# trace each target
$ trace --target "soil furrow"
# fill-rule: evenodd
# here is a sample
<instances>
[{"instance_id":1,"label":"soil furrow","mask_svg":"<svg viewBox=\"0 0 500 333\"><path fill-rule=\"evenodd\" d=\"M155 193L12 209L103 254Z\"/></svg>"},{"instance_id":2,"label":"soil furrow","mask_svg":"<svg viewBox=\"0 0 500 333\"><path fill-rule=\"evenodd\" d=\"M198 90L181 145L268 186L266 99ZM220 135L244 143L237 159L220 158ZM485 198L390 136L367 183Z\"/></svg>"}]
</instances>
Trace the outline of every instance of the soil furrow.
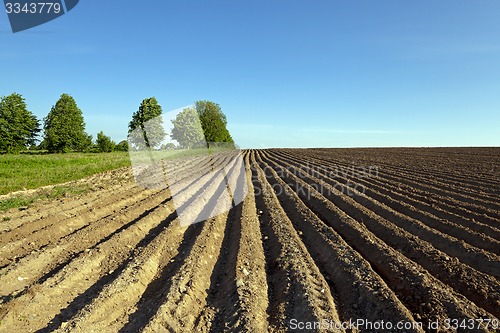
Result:
<instances>
[{"instance_id":1,"label":"soil furrow","mask_svg":"<svg viewBox=\"0 0 500 333\"><path fill-rule=\"evenodd\" d=\"M467 189L468 194L479 198L484 197L491 199L491 195L495 195L498 191L498 188L494 187L491 179L487 181L476 181L478 180L474 174L466 176L455 174L448 174L441 172L439 168L437 169L422 168L420 172L416 172L404 167L384 163L384 169L385 169L395 174L404 174L414 179L432 179L434 183L446 186L451 188L456 187Z\"/></svg>"},{"instance_id":2,"label":"soil furrow","mask_svg":"<svg viewBox=\"0 0 500 333\"><path fill-rule=\"evenodd\" d=\"M465 198L463 193L466 193L464 188L459 189L455 192L449 192L436 185L425 186L418 182L414 181L412 177L406 177L398 173L392 173L386 170L383 166L377 165L378 169L377 174L379 178L399 184L403 186L409 187L410 191L416 192L430 197L437 196L442 200L443 199L452 205L456 205L458 202L469 210L480 214L484 214L498 220L500 217L499 213L500 209L498 202L498 200L490 202L479 202ZM352 161L343 166L348 168L346 169L342 169L340 173L344 172L351 173L352 171L352 167L357 164L352 162ZM328 162L332 161L325 157L318 158ZM498 194L494 197L498 198ZM337 161L334 158L333 161Z\"/></svg>"},{"instance_id":3,"label":"soil furrow","mask_svg":"<svg viewBox=\"0 0 500 333\"><path fill-rule=\"evenodd\" d=\"M495 332L500 314L500 148L446 148L322 149L220 150L202 155L160 161L135 160L134 168L123 168L63 184L60 188L68 194L52 201L43 199L25 207L0 213L0 332L72 333L104 332L306 332ZM54 186L1 196L0 200L17 195L49 196ZM465 324L467 328L445 329L447 321ZM441 327L428 327L438 320Z\"/></svg>"},{"instance_id":4,"label":"soil furrow","mask_svg":"<svg viewBox=\"0 0 500 333\"><path fill-rule=\"evenodd\" d=\"M143 293L128 321L119 332L156 331L193 331L198 323L198 319L206 302L206 291L209 287L209 280L202 278L212 272L220 250L227 214L223 214L199 223L188 225L176 256L168 261L161 263L162 268ZM206 217L206 211L211 210L226 198L222 195L227 192L226 184L216 176L222 173L220 169L215 175L207 174L199 179L200 186L196 193L201 191L212 194L210 200L199 214ZM211 177L208 182L204 181L203 177ZM210 322L206 322L207 326L202 327L205 331ZM234 160L228 167L234 167ZM193 194L197 198L201 194Z\"/></svg>"},{"instance_id":5,"label":"soil furrow","mask_svg":"<svg viewBox=\"0 0 500 333\"><path fill-rule=\"evenodd\" d=\"M354 159L360 160L366 162L375 162L379 165L385 168L390 168L396 173L402 172L409 173L416 173L416 175L433 176L445 175L450 180L458 181L460 186L465 186L471 184L481 190L485 190L491 193L497 193L500 182L497 177L490 177L494 175L495 163L497 170L500 165L498 158L498 153L493 153L481 160L475 157L473 165L477 167L479 165L490 164L490 172L486 173L479 171L474 172L470 165L461 165L459 161L447 154L434 155L434 157L427 152L419 155L415 150L408 153L407 159L399 155L400 150L396 151L392 149L358 149L350 150L348 154L338 154L338 150L325 149L327 150L319 150L320 155L331 158L334 151L336 160L340 159L350 161ZM380 153L384 152L399 157L388 162ZM434 162L439 161L444 161L436 165L429 165L427 162L431 160ZM306 152L309 155L319 151L314 149ZM470 155L467 161L470 164ZM419 160L423 156L423 161Z\"/></svg>"},{"instance_id":6,"label":"soil furrow","mask_svg":"<svg viewBox=\"0 0 500 333\"><path fill-rule=\"evenodd\" d=\"M110 197L101 204L89 207L76 213L65 213L67 217L57 216L52 216L44 220L30 223L37 223L46 224L46 226L33 232L25 233L25 230L16 230L16 232L7 234L5 238L10 238L0 249L0 265L8 264L12 259L18 260L29 253L43 248L52 243L57 242L62 238L70 236L81 231L97 221L108 218L118 211L122 211L134 203L147 197L151 194L146 192L138 190L131 193L123 193L123 197ZM6 257L8 252L10 258Z\"/></svg>"},{"instance_id":7,"label":"soil furrow","mask_svg":"<svg viewBox=\"0 0 500 333\"><path fill-rule=\"evenodd\" d=\"M500 304L500 287L498 280L481 274L467 266L457 262L458 267L453 267L453 261L458 261L444 255L438 251L427 250L420 240L410 235L398 232L398 230L381 226L381 224L369 224L368 227L371 230L394 248L398 248L404 254L411 259L419 263L437 277L479 305L496 315L499 316L498 304ZM363 222L368 223L367 218ZM407 245L411 243L411 248Z\"/></svg>"},{"instance_id":8,"label":"soil furrow","mask_svg":"<svg viewBox=\"0 0 500 333\"><path fill-rule=\"evenodd\" d=\"M92 248L80 254L55 274L40 284L32 285L28 291L17 299L13 300L4 306L2 310L2 327L11 328L15 327L17 331L30 332L40 330L47 326L51 326L51 322L58 319L57 314L68 310L67 306L78 303L77 297L82 295L90 288L108 280L107 276L112 274L128 256L132 255L132 250L148 233L152 229L163 221L172 212L168 202L164 201L163 204L125 229Z\"/></svg>"},{"instance_id":9,"label":"soil furrow","mask_svg":"<svg viewBox=\"0 0 500 333\"><path fill-rule=\"evenodd\" d=\"M220 254L211 277L211 282L207 299L207 307L198 319L199 325L213 318L210 332L228 332L247 331L264 332L268 326L266 310L267 298L265 267L265 262L256 212L254 197L250 194L243 202L235 206L230 212ZM251 174L248 165L249 154L246 154L245 159L246 163L244 173L240 173L234 183L241 184L245 183L253 189L251 182ZM244 193L238 193L235 197L242 197ZM239 190L244 191L244 187Z\"/></svg>"},{"instance_id":10,"label":"soil furrow","mask_svg":"<svg viewBox=\"0 0 500 333\"><path fill-rule=\"evenodd\" d=\"M395 227L371 215L367 214L358 216L356 212L346 206L338 199L341 194L332 195L328 192L322 191L323 195L334 203L345 212L362 222L376 235L384 241L404 254L408 257L421 265L437 278L443 281L472 301L498 316L498 305L500 301L500 286L497 279L480 272L460 262L455 258L449 256L427 245L420 239L400 228Z\"/></svg>"},{"instance_id":11,"label":"soil furrow","mask_svg":"<svg viewBox=\"0 0 500 333\"><path fill-rule=\"evenodd\" d=\"M185 229L180 227L178 221L172 221L177 215L173 213L166 220L168 224L150 243L141 246L137 246L133 255L123 262L116 271L120 273L100 290L98 296L90 300L81 300L82 307L74 308L52 322L51 326L47 327L47 331L51 331L55 328L59 327L58 331L65 332L89 332L93 331L104 332L118 332L127 322L129 314L136 309L136 305L153 279L163 267L162 263L166 264L176 255ZM92 294L99 292L95 287Z\"/></svg>"},{"instance_id":12,"label":"soil furrow","mask_svg":"<svg viewBox=\"0 0 500 333\"><path fill-rule=\"evenodd\" d=\"M427 196L423 196L413 193L412 189L390 182L384 182L378 177L363 175L360 177L354 177L356 183L363 185L367 195L375 197L376 193L371 190L372 189L391 198L391 205L395 206L409 204L414 207L419 211L432 214L439 218L468 228L492 237L496 239L500 239L500 230L492 225L498 225L498 221L489 217L486 223L477 222L487 218L486 216L473 213L455 205L452 206L448 205L441 200L432 200ZM351 179L343 177L338 173L331 170L339 165L331 162L326 162L313 158L309 158L306 167L313 166L315 174L318 168L326 169L326 174L329 178L334 179L345 185L355 185L349 183ZM297 160L298 156L291 154L286 155L273 152L273 156L277 156L288 159ZM350 167L347 165L341 165L344 167Z\"/></svg>"},{"instance_id":13,"label":"soil furrow","mask_svg":"<svg viewBox=\"0 0 500 333\"><path fill-rule=\"evenodd\" d=\"M266 180L264 172L257 165L252 157L252 164L258 167L252 171L253 186L262 192L255 198L261 224L261 231L264 238L264 243L269 278L270 288L273 292L268 307L270 330L280 332L288 330L287 324L295 320L307 322L320 322L325 319L335 322L340 322L334 301L327 283L312 259L287 216L279 204L272 188Z\"/></svg>"},{"instance_id":14,"label":"soil furrow","mask_svg":"<svg viewBox=\"0 0 500 333\"><path fill-rule=\"evenodd\" d=\"M61 198L62 203L57 201L50 205L44 205L35 211L35 209L29 209L27 214L22 218L18 218L9 215L11 220L9 228L0 234L0 245L15 240L20 239L37 231L46 229L57 223L58 226L67 221L74 222L75 218L89 213L98 214L101 212L101 208L117 202L131 197L141 190L136 184L130 181L130 168L122 171L129 176L123 177L128 180L125 184L121 183L100 191L94 191L66 202ZM202 162L198 159L193 159L192 163L187 164L187 161L173 169L173 171L183 171L183 174L187 174L190 169L197 166ZM112 171L111 174L115 174L119 171ZM103 187L99 183L95 187ZM119 178L115 176L114 182ZM96 215L93 219L98 219ZM91 179L98 176L92 176ZM101 176L105 177L106 173Z\"/></svg>"},{"instance_id":15,"label":"soil furrow","mask_svg":"<svg viewBox=\"0 0 500 333\"><path fill-rule=\"evenodd\" d=\"M27 288L33 284L42 283L62 269L77 256L107 240L114 235L129 227L151 212L157 209L158 205L166 203L169 197L168 193L159 194L152 197L148 196L139 201L134 205L123 209L118 216L109 214L107 217L98 221L86 228L61 239L57 242L51 244L30 253L13 264L8 266L0 271L0 277L6 281L2 288L2 295L7 298L18 297L21 291L28 292Z\"/></svg>"},{"instance_id":16,"label":"soil furrow","mask_svg":"<svg viewBox=\"0 0 500 333\"><path fill-rule=\"evenodd\" d=\"M396 182L397 183L408 186L413 190L422 193L430 193L434 195L438 195L443 198L449 198L448 201L461 203L461 205L466 206L469 210L477 212L481 214L485 214L497 219L499 218L499 205L497 200L491 201L487 201L471 198L466 195L467 191L463 188L453 191L447 191L444 187L443 189L437 185L430 183L427 185L422 184L422 182L413 180L413 178L409 176L405 176L398 173L392 173L384 169L383 165L376 165L378 168L378 176L381 178ZM323 155L320 159L328 161L337 161L337 159L329 159ZM348 166L357 165L353 161L347 161ZM368 161L368 163L373 163L373 161ZM497 198L498 194L494 196Z\"/></svg>"},{"instance_id":17,"label":"soil furrow","mask_svg":"<svg viewBox=\"0 0 500 333\"><path fill-rule=\"evenodd\" d=\"M82 209L86 209L85 205L92 205L97 203L101 200L113 195L130 189L135 186L131 179L132 175L129 168L122 168L115 170L106 172L85 178L81 180L68 182L66 186L76 186L83 185L89 188L90 192L79 195L61 198L50 202L36 203L31 207L27 209L13 209L0 213L0 217L8 217L9 220L0 224L0 238L4 234L12 231L28 223L30 228L42 228L44 224L35 223L53 215L59 215L63 212L77 212ZM54 186L47 186L49 188Z\"/></svg>"},{"instance_id":18,"label":"soil furrow","mask_svg":"<svg viewBox=\"0 0 500 333\"><path fill-rule=\"evenodd\" d=\"M272 187L280 190L275 192L293 224L303 237L306 245L326 279L331 287L339 297L341 301L338 307L340 315L343 321L355 320L362 318L372 321L382 320L391 322L404 321L410 322L415 320L409 312L385 283L371 268L370 264L357 252L352 249L332 228L326 226L300 199L290 186L281 179L275 171L270 168L265 168L266 176ZM346 283L354 287L348 289L343 287ZM268 166L266 162L260 161L264 166Z\"/></svg>"},{"instance_id":19,"label":"soil furrow","mask_svg":"<svg viewBox=\"0 0 500 333\"><path fill-rule=\"evenodd\" d=\"M442 186L452 191L456 190L456 188L466 189L469 196L481 199L492 199L491 196L497 192L497 188L493 187L491 181L485 182L480 182L474 181L476 178L474 174L468 177L461 176L456 174L443 176L439 169L431 169L424 166L415 170L408 169L403 166L399 166L382 161L381 166L390 173L399 175L403 175L409 179L424 180L426 184Z\"/></svg>"},{"instance_id":20,"label":"soil furrow","mask_svg":"<svg viewBox=\"0 0 500 333\"><path fill-rule=\"evenodd\" d=\"M351 196L347 195L341 191L320 179L316 177L302 173L300 178L317 189L332 201L336 205L355 219L364 223L370 223L373 225L385 224L389 222L430 243L436 248L453 257L457 257L461 261L479 271L496 277L500 277L500 261L497 256L485 251L471 246L458 239L434 230L422 223L412 218L403 215L359 193L353 192ZM293 172L288 169L296 169L283 161L276 161L279 165L277 168L286 172Z\"/></svg>"},{"instance_id":21,"label":"soil furrow","mask_svg":"<svg viewBox=\"0 0 500 333\"><path fill-rule=\"evenodd\" d=\"M359 252L363 255L390 286L407 307L416 315L418 320L434 320L438 318L475 318L480 315L493 317L461 295L457 293L431 275L418 264L405 257L384 242L367 229L365 225L353 219L327 199L311 185L289 172L283 180L287 182L291 182L291 186L308 207L317 213L319 217L331 226ZM415 290L414 285L420 286Z\"/></svg>"},{"instance_id":22,"label":"soil furrow","mask_svg":"<svg viewBox=\"0 0 500 333\"><path fill-rule=\"evenodd\" d=\"M325 182L335 188L340 184L344 185L344 189L349 186L349 191L353 193L353 198L361 204L375 212L380 211L380 206L391 211L391 213L382 215L383 217L393 219L395 214L400 213L403 218L410 218L415 219L429 227L451 236L462 240L471 245L498 255L500 254L500 242L486 235L476 233L468 229L440 219L426 212L419 211L414 207L404 201L394 201L391 197L383 195L369 188L358 186L362 184L358 179L350 180L340 177L333 179L328 177L328 170L316 165L312 164L305 167L298 162L290 159L281 158L281 161L289 163L295 167L299 167L307 174L315 175L319 179ZM364 200L365 196L373 200L380 205L373 208L371 202L365 203L370 200ZM270 153L269 156L274 156ZM390 215L389 217L384 215Z\"/></svg>"}]
</instances>

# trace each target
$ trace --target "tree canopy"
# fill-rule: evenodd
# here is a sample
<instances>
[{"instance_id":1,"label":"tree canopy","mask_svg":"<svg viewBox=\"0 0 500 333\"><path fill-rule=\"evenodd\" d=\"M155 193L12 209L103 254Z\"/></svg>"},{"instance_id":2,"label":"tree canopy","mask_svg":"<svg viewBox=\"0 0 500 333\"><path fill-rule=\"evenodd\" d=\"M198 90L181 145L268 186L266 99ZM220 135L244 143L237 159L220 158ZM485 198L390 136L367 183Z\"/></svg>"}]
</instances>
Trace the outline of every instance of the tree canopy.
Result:
<instances>
[{"instance_id":1,"label":"tree canopy","mask_svg":"<svg viewBox=\"0 0 500 333\"><path fill-rule=\"evenodd\" d=\"M172 122L174 126L171 133L171 138L179 142L181 148L189 148L199 147L201 142L204 145L216 145L219 143L229 143L233 144L234 142L226 126L227 120L219 105L210 101L197 101L194 108L187 108L180 112Z\"/></svg>"},{"instance_id":2,"label":"tree canopy","mask_svg":"<svg viewBox=\"0 0 500 333\"><path fill-rule=\"evenodd\" d=\"M85 124L82 112L78 107L73 97L67 94L62 94L60 98L51 109L48 115L44 119L45 143L49 152L58 152L81 151L87 150L92 143L92 137L85 133Z\"/></svg>"},{"instance_id":3,"label":"tree canopy","mask_svg":"<svg viewBox=\"0 0 500 333\"><path fill-rule=\"evenodd\" d=\"M0 150L3 150L9 153L15 153L27 148L27 147L35 144L37 140L37 136L41 129L39 120L31 112L27 110L27 106L23 97L20 94L14 93L8 96L1 97L0 102Z\"/></svg>"},{"instance_id":4,"label":"tree canopy","mask_svg":"<svg viewBox=\"0 0 500 333\"><path fill-rule=\"evenodd\" d=\"M227 128L227 120L219 105L213 102L204 100L206 101L198 101L194 104L203 129L205 140L208 144L215 143L234 143L234 142Z\"/></svg>"},{"instance_id":5,"label":"tree canopy","mask_svg":"<svg viewBox=\"0 0 500 333\"><path fill-rule=\"evenodd\" d=\"M115 150L116 151L122 151L127 152L129 149L129 145L127 140L122 140L116 145Z\"/></svg>"},{"instance_id":6,"label":"tree canopy","mask_svg":"<svg viewBox=\"0 0 500 333\"><path fill-rule=\"evenodd\" d=\"M99 152L111 152L115 150L116 144L114 141L112 141L110 137L105 135L103 131L101 131L97 134L97 138L96 142Z\"/></svg>"},{"instance_id":7,"label":"tree canopy","mask_svg":"<svg viewBox=\"0 0 500 333\"><path fill-rule=\"evenodd\" d=\"M162 110L155 97L151 97L143 100L138 111L134 112L132 119L129 124L129 131L128 129L130 143L139 149L150 148L155 148L159 146L165 137L166 135L165 131L163 127Z\"/></svg>"},{"instance_id":8,"label":"tree canopy","mask_svg":"<svg viewBox=\"0 0 500 333\"><path fill-rule=\"evenodd\" d=\"M199 117L195 109L193 108L186 108L180 112L172 122L174 126L172 129L171 136L172 139L178 142L180 147L186 149L190 149L198 147L205 147L206 145L205 139Z\"/></svg>"}]
</instances>

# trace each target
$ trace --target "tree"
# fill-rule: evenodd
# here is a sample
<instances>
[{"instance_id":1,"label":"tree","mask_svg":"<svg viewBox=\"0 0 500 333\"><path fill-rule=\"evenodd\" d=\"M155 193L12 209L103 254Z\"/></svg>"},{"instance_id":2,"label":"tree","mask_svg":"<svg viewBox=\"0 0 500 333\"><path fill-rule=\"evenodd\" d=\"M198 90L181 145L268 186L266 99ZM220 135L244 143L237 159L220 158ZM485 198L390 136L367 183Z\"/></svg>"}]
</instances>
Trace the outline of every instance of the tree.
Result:
<instances>
[{"instance_id":1,"label":"tree","mask_svg":"<svg viewBox=\"0 0 500 333\"><path fill-rule=\"evenodd\" d=\"M129 124L129 141L137 148L141 149L150 148L154 148L160 145L166 135L163 125L162 110L155 97L151 97L143 100L138 111L133 114L132 119Z\"/></svg>"},{"instance_id":2,"label":"tree","mask_svg":"<svg viewBox=\"0 0 500 333\"><path fill-rule=\"evenodd\" d=\"M39 144L37 147L37 150L47 150L47 142L44 138Z\"/></svg>"},{"instance_id":3,"label":"tree","mask_svg":"<svg viewBox=\"0 0 500 333\"><path fill-rule=\"evenodd\" d=\"M199 117L203 130L206 142L210 144L211 143L235 143L226 127L227 125L227 120L225 115L222 111L219 105L213 102L209 101L197 101L195 104L197 113Z\"/></svg>"},{"instance_id":4,"label":"tree","mask_svg":"<svg viewBox=\"0 0 500 333\"><path fill-rule=\"evenodd\" d=\"M8 153L14 153L27 148L27 146L32 146L36 144L37 136L41 129L39 120L31 112L27 110L27 106L23 97L20 94L14 93L5 97L1 97L0 102L0 150L4 150Z\"/></svg>"},{"instance_id":5,"label":"tree","mask_svg":"<svg viewBox=\"0 0 500 333\"><path fill-rule=\"evenodd\" d=\"M129 148L129 145L127 140L123 140L118 143L115 148L115 151L123 151L128 152Z\"/></svg>"},{"instance_id":6,"label":"tree","mask_svg":"<svg viewBox=\"0 0 500 333\"><path fill-rule=\"evenodd\" d=\"M170 142L165 144L164 143L161 147L161 150L175 150L176 147L174 143Z\"/></svg>"},{"instance_id":7,"label":"tree","mask_svg":"<svg viewBox=\"0 0 500 333\"><path fill-rule=\"evenodd\" d=\"M206 146L205 139L201 123L197 113L194 108L186 108L177 115L175 119L171 120L174 126L171 132L171 139L178 141L181 148L189 149Z\"/></svg>"},{"instance_id":8,"label":"tree","mask_svg":"<svg viewBox=\"0 0 500 333\"><path fill-rule=\"evenodd\" d=\"M97 149L93 142L93 140L92 135L89 134L83 139L80 150L84 152L92 152Z\"/></svg>"},{"instance_id":9,"label":"tree","mask_svg":"<svg viewBox=\"0 0 500 333\"><path fill-rule=\"evenodd\" d=\"M97 147L100 153L101 152L112 152L114 149L116 145L117 144L113 141L112 141L110 137L105 135L101 130L97 135Z\"/></svg>"},{"instance_id":10,"label":"tree","mask_svg":"<svg viewBox=\"0 0 500 333\"><path fill-rule=\"evenodd\" d=\"M67 94L62 94L60 98L44 120L45 139L49 152L83 151L89 148L89 137L86 133L84 120L82 112L78 107L73 97ZM93 139L90 136L90 145Z\"/></svg>"}]
</instances>

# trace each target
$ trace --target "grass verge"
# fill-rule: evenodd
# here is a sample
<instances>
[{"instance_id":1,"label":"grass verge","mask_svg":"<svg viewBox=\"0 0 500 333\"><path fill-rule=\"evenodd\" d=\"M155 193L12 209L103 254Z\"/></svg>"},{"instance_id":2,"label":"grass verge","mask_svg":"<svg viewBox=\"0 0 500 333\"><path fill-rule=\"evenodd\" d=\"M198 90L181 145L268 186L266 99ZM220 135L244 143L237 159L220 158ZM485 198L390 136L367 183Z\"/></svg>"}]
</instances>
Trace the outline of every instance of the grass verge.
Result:
<instances>
[{"instance_id":1,"label":"grass verge","mask_svg":"<svg viewBox=\"0 0 500 333\"><path fill-rule=\"evenodd\" d=\"M80 179L104 171L111 170L130 165L129 156L127 152L116 152L112 153L102 153L98 154L84 153L55 154L39 155L0 155L0 195L16 191L36 188L47 185L51 185L63 183L68 181ZM60 187L54 187L55 193L49 195L61 195L58 191L66 192L72 189L55 189ZM6 204L2 202L0 207ZM22 200L32 200L30 199L19 199Z\"/></svg>"}]
</instances>

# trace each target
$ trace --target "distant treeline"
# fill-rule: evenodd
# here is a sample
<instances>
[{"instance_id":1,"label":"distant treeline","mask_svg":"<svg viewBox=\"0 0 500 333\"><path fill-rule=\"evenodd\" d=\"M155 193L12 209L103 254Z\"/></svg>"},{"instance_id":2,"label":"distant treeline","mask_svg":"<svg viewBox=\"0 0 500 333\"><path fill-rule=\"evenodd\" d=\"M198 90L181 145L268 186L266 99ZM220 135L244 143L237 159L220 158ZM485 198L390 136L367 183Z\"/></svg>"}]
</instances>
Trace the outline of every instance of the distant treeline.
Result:
<instances>
[{"instance_id":1,"label":"distant treeline","mask_svg":"<svg viewBox=\"0 0 500 333\"><path fill-rule=\"evenodd\" d=\"M73 97L67 94L62 94L59 99L43 120L43 124L33 113L28 110L25 100L21 94L14 93L0 98L0 153L41 152L55 153L78 152L98 152L129 151L129 142L126 140L116 143L102 131L98 133L95 141L85 130L85 124L83 115ZM162 124L162 110L155 97L151 97L143 100L140 105L138 111L134 112L128 128L129 138L133 149L140 149L144 147L155 149L191 148L207 142L215 142L234 143L226 127L227 121L218 104L208 101L198 101L195 108L183 110L172 122L175 126L169 136L178 142L177 146L172 143L162 144L167 135ZM202 129L200 134L200 123Z\"/></svg>"}]
</instances>

